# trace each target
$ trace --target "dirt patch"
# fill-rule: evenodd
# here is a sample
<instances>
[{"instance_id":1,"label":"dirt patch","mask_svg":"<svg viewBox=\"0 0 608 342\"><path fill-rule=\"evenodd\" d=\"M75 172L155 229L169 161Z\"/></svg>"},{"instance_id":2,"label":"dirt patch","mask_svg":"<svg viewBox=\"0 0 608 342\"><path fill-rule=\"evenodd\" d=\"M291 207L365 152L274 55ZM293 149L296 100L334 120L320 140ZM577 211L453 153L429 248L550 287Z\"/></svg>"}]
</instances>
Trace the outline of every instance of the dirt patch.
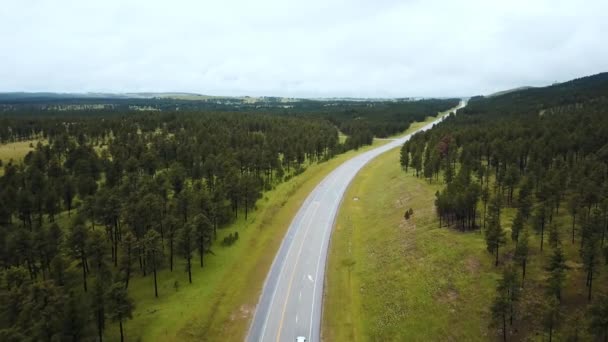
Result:
<instances>
[{"instance_id":1,"label":"dirt patch","mask_svg":"<svg viewBox=\"0 0 608 342\"><path fill-rule=\"evenodd\" d=\"M252 316L253 310L255 309L253 306L249 305L242 305L237 312L233 312L230 316L230 320L233 321L239 319L246 319Z\"/></svg>"},{"instance_id":2,"label":"dirt patch","mask_svg":"<svg viewBox=\"0 0 608 342\"><path fill-rule=\"evenodd\" d=\"M471 274L477 274L479 271L480 266L480 262L477 258L473 257L469 257L465 262L465 267L467 271Z\"/></svg>"},{"instance_id":3,"label":"dirt patch","mask_svg":"<svg viewBox=\"0 0 608 342\"><path fill-rule=\"evenodd\" d=\"M459 292L454 287L450 286L444 290L439 292L436 296L437 301L443 304L445 304L454 305L457 301L459 297Z\"/></svg>"},{"instance_id":4,"label":"dirt patch","mask_svg":"<svg viewBox=\"0 0 608 342\"><path fill-rule=\"evenodd\" d=\"M410 230L415 230L416 228L415 220L412 219L408 220L402 219L400 223L399 224L399 228L403 230L412 231Z\"/></svg>"},{"instance_id":5,"label":"dirt patch","mask_svg":"<svg viewBox=\"0 0 608 342\"><path fill-rule=\"evenodd\" d=\"M411 196L403 196L405 197L401 197L396 200L395 199L394 206L396 208L404 208L406 204L410 202L411 198Z\"/></svg>"},{"instance_id":6,"label":"dirt patch","mask_svg":"<svg viewBox=\"0 0 608 342\"><path fill-rule=\"evenodd\" d=\"M577 261L567 260L566 263L566 265L569 269L578 270L582 269L583 266L582 263L576 262Z\"/></svg>"},{"instance_id":7,"label":"dirt patch","mask_svg":"<svg viewBox=\"0 0 608 342\"><path fill-rule=\"evenodd\" d=\"M406 220L402 218L401 222L400 222L396 233L399 240L399 247L403 256L407 258L411 256L414 251L416 247L416 233L414 232L416 228L415 220L411 219L410 220Z\"/></svg>"}]
</instances>

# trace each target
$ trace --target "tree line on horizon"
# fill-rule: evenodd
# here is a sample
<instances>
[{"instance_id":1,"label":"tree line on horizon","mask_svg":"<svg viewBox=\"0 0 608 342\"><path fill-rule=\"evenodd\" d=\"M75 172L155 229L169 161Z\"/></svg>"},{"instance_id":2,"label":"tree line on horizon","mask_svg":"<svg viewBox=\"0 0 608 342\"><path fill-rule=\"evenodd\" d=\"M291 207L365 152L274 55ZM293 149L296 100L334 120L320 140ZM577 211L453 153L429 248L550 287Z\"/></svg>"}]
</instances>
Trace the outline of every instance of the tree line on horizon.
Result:
<instances>
[{"instance_id":1,"label":"tree line on horizon","mask_svg":"<svg viewBox=\"0 0 608 342\"><path fill-rule=\"evenodd\" d=\"M93 106L98 99L61 98L53 99L40 99L40 103L28 103L28 97L14 103L8 102L5 109L0 108L0 143L32 139L39 136L45 137L54 135L63 131L66 124L72 125L77 124L91 127L74 127L74 129L83 129L95 136L102 134L110 129L109 124L105 119L126 116L146 117L151 112L131 109L134 103L138 108L149 108L155 110L153 117L162 117L169 120L175 115L233 115L237 113L244 113L305 118L313 120L328 120L347 136L343 150L356 149L372 142L374 136L382 138L402 132L407 129L412 122L422 121L428 116L433 116L454 107L459 103L459 99L438 99L378 101L307 100L285 103L278 101L271 101L266 105L255 104L245 105L225 104L206 101L179 100L175 99L104 99L105 109L72 109L58 110L49 104L62 105L86 105ZM0 106L3 102L0 98Z\"/></svg>"}]
</instances>

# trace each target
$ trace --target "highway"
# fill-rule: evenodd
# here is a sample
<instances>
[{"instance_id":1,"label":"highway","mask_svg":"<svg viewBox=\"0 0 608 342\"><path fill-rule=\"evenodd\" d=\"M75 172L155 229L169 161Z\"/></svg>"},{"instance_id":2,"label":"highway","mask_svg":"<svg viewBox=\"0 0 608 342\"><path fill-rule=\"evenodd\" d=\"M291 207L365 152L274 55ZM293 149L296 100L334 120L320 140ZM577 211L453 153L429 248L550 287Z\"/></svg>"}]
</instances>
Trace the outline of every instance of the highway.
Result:
<instances>
[{"instance_id":1,"label":"highway","mask_svg":"<svg viewBox=\"0 0 608 342\"><path fill-rule=\"evenodd\" d=\"M349 184L363 166L378 155L402 145L412 134L429 129L444 118L441 117L413 133L393 140L386 144L358 155L340 165L322 180L309 195L297 213L290 225L268 274L248 332L247 341L253 342L264 341L295 341L297 336L305 336L308 342L320 341L320 328L322 308L323 285L325 274L325 267L329 242L336 215L345 192ZM465 106L467 102L463 100L452 112Z\"/></svg>"}]
</instances>

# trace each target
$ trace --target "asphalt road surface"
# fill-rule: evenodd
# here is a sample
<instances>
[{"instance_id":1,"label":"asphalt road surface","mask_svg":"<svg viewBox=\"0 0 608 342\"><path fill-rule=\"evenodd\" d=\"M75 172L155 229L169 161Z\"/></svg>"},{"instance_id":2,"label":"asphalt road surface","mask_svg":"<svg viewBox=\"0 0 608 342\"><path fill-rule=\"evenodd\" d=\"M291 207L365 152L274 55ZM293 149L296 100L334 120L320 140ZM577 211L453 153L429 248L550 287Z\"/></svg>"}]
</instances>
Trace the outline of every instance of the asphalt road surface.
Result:
<instances>
[{"instance_id":1,"label":"asphalt road surface","mask_svg":"<svg viewBox=\"0 0 608 342\"><path fill-rule=\"evenodd\" d=\"M322 180L309 195L291 223L269 272L247 337L247 341L295 341L297 336L305 336L309 342L320 341L320 330L324 274L329 241L336 214L348 185L363 166L377 156L387 151L400 146L410 138L411 134L391 141L384 145L361 154L343 163ZM442 118L423 126L418 131L428 130ZM454 110L464 107L467 103L462 101Z\"/></svg>"}]
</instances>

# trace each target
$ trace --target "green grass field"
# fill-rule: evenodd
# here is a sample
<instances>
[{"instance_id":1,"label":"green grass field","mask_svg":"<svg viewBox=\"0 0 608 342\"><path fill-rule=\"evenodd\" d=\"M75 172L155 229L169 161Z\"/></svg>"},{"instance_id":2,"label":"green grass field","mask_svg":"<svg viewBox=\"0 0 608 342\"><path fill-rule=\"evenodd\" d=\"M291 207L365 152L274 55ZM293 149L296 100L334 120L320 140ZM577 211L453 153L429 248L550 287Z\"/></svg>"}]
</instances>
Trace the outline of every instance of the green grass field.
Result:
<instances>
[{"instance_id":1,"label":"green grass field","mask_svg":"<svg viewBox=\"0 0 608 342\"><path fill-rule=\"evenodd\" d=\"M6 165L11 159L16 162L21 161L28 152L33 151L38 141L36 140L29 140L25 141L22 141L4 144L0 144L0 158ZM33 147L29 147L31 143Z\"/></svg>"},{"instance_id":2,"label":"green grass field","mask_svg":"<svg viewBox=\"0 0 608 342\"><path fill-rule=\"evenodd\" d=\"M477 231L464 233L440 227L434 208L434 194L441 186L405 173L399 166L399 149L393 149L369 163L355 179L347 191L332 235L327 270L322 328L323 340L328 341L482 341L495 339L496 330L489 327L490 319L490 308L501 269L494 267L492 256L486 252L483 234ZM543 332L540 328L542 301L546 276L543 266L551 254L546 232L544 253L539 250L540 238L531 230L530 243L530 254L526 278L526 286L516 312L516 320L511 332L516 340L542 340ZM584 275L578 252L578 241L572 245L569 239L571 220L563 208L554 219L560 228L563 244L569 267L563 297L564 312L570 313L586 306ZM503 209L502 221L509 242L501 251L501 264L510 257L515 244L510 241L510 227L515 209ZM578 335L585 338L584 323L574 324L570 322L577 315L571 315L554 337L563 338L579 327ZM597 280L597 291L604 291L608 272L604 265ZM404 212L411 207L415 213L409 220L404 220Z\"/></svg>"},{"instance_id":3,"label":"green grass field","mask_svg":"<svg viewBox=\"0 0 608 342\"><path fill-rule=\"evenodd\" d=\"M313 188L332 170L346 160L361 152L385 143L377 140L374 145L340 155L330 161L311 165L301 174L267 192L257 204L257 209L251 214L246 222L241 214L238 220L229 227L221 229L218 233L218 243L227 234L239 231L239 241L231 247L224 247L217 243L212 248L214 255L205 255L205 266L200 268L196 257L193 269L193 284L189 285L184 266L180 263L172 273L167 268L159 273L159 299L154 298L153 278L137 276L130 284L129 291L137 306L132 319L125 324L125 332L128 340L161 341L207 340L212 341L236 341L244 338L268 270L292 219L302 203ZM112 324L107 333L109 340L115 340L119 335L117 324ZM179 282L178 290L174 288L175 281Z\"/></svg>"},{"instance_id":4,"label":"green grass field","mask_svg":"<svg viewBox=\"0 0 608 342\"><path fill-rule=\"evenodd\" d=\"M39 140L28 140L26 141L22 141L4 144L0 144L0 158L5 166L11 159L15 163L20 163L28 152L33 151L35 147ZM0 167L0 176L4 175L4 167ZM44 143L44 141L40 141ZM30 143L32 147L30 147Z\"/></svg>"}]
</instances>

